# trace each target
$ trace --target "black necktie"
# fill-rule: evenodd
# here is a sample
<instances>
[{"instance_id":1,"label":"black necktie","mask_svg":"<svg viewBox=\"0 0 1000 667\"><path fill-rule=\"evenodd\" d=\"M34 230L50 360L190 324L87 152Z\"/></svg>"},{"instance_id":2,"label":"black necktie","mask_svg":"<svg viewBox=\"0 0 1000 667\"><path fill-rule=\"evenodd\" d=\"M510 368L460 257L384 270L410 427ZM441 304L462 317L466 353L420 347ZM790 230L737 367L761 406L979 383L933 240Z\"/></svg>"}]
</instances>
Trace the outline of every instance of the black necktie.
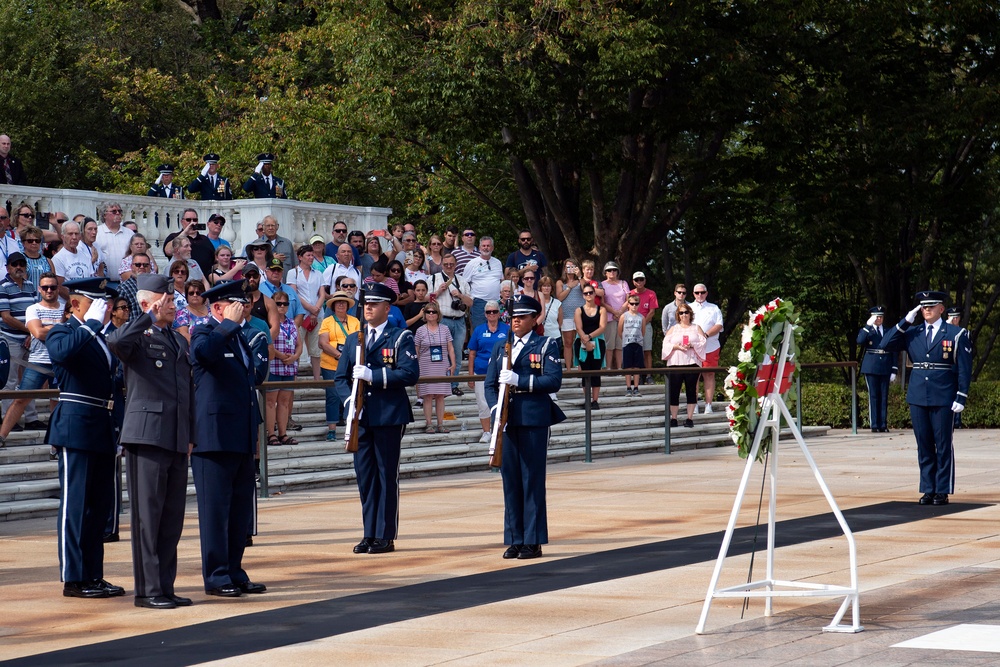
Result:
<instances>
[{"instance_id":1,"label":"black necktie","mask_svg":"<svg viewBox=\"0 0 1000 667\"><path fill-rule=\"evenodd\" d=\"M175 357L178 352L178 347L176 342L174 339L170 330L164 327L161 330L162 335L165 337L168 347L168 348L174 353Z\"/></svg>"}]
</instances>

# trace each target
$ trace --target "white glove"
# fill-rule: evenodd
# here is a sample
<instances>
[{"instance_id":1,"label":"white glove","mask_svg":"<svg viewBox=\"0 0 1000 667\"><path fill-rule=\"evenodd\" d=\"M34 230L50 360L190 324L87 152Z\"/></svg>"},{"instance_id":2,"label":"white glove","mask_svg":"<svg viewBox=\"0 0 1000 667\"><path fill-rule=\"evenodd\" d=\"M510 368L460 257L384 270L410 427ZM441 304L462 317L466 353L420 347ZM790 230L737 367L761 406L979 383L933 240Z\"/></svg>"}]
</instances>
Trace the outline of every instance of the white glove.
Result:
<instances>
[{"instance_id":1,"label":"white glove","mask_svg":"<svg viewBox=\"0 0 1000 667\"><path fill-rule=\"evenodd\" d=\"M518 375L511 370L507 369L508 370L502 370L499 375L499 383L515 386L518 384L519 379Z\"/></svg>"},{"instance_id":2,"label":"white glove","mask_svg":"<svg viewBox=\"0 0 1000 667\"><path fill-rule=\"evenodd\" d=\"M890 376L890 383L894 382L895 381L897 376L896 373L891 373Z\"/></svg>"},{"instance_id":3,"label":"white glove","mask_svg":"<svg viewBox=\"0 0 1000 667\"><path fill-rule=\"evenodd\" d=\"M92 319L102 323L104 322L104 318L107 308L107 301L104 299L94 299L85 314L84 321L87 321Z\"/></svg>"},{"instance_id":4,"label":"white glove","mask_svg":"<svg viewBox=\"0 0 1000 667\"><path fill-rule=\"evenodd\" d=\"M362 380L368 382L372 382L372 372L370 368L363 364L355 364L353 371L353 379L358 380Z\"/></svg>"},{"instance_id":5,"label":"white glove","mask_svg":"<svg viewBox=\"0 0 1000 667\"><path fill-rule=\"evenodd\" d=\"M203 167L200 173L202 177L207 175L210 168L210 164L206 163Z\"/></svg>"},{"instance_id":6,"label":"white glove","mask_svg":"<svg viewBox=\"0 0 1000 667\"><path fill-rule=\"evenodd\" d=\"M871 315L867 321L865 326L873 326L879 316L877 315Z\"/></svg>"},{"instance_id":7,"label":"white glove","mask_svg":"<svg viewBox=\"0 0 1000 667\"><path fill-rule=\"evenodd\" d=\"M259 162L255 169L255 173L259 174L261 173L264 162Z\"/></svg>"},{"instance_id":8,"label":"white glove","mask_svg":"<svg viewBox=\"0 0 1000 667\"><path fill-rule=\"evenodd\" d=\"M965 406L964 405L954 401L951 407L952 412L957 413L955 414L960 413L964 410Z\"/></svg>"},{"instance_id":9,"label":"white glove","mask_svg":"<svg viewBox=\"0 0 1000 667\"><path fill-rule=\"evenodd\" d=\"M913 324L915 321L917 313L921 312L921 308L919 305L913 309L905 316L905 320L910 323Z\"/></svg>"},{"instance_id":10,"label":"white glove","mask_svg":"<svg viewBox=\"0 0 1000 667\"><path fill-rule=\"evenodd\" d=\"M155 181L152 182L157 185L158 185L163 182L163 174L159 174L161 175L157 176Z\"/></svg>"}]
</instances>

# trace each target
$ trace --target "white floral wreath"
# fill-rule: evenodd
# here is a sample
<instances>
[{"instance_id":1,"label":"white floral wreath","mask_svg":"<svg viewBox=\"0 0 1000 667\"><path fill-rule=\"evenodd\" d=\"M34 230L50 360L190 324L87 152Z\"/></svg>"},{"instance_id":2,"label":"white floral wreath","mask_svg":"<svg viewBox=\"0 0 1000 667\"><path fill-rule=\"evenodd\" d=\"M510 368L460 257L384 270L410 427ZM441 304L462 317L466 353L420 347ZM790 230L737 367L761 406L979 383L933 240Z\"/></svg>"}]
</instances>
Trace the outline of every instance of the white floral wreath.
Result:
<instances>
[{"instance_id":1,"label":"white floral wreath","mask_svg":"<svg viewBox=\"0 0 1000 667\"><path fill-rule=\"evenodd\" d=\"M798 357L801 328L792 302L777 298L749 314L749 321L743 327L737 365L731 367L724 383L724 390L730 401L725 413L729 419L730 435L742 459L749 456L760 414L759 399L755 381L759 366L766 362L773 362L781 347L785 324L791 322L793 334L788 349L789 359L794 360ZM770 445L769 440L763 440L756 459L762 460Z\"/></svg>"}]
</instances>

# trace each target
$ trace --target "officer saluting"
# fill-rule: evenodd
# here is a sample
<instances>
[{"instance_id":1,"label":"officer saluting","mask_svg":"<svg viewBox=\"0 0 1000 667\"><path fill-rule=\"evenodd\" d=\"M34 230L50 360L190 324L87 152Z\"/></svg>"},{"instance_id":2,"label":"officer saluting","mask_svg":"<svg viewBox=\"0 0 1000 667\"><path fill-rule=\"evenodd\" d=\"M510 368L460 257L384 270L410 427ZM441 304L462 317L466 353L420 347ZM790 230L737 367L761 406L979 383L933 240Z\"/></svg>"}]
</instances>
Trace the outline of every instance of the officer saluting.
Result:
<instances>
[{"instance_id":1,"label":"officer saluting","mask_svg":"<svg viewBox=\"0 0 1000 667\"><path fill-rule=\"evenodd\" d=\"M875 306L870 309L870 316L866 324L858 333L857 342L861 347L862 358L861 371L866 377L868 387L870 424L872 432L888 432L887 421L888 387L895 378L897 369L896 355L879 347L884 337L883 322L885 311L883 306Z\"/></svg>"},{"instance_id":2,"label":"officer saluting","mask_svg":"<svg viewBox=\"0 0 1000 667\"><path fill-rule=\"evenodd\" d=\"M101 277L66 281L72 315L67 321L53 326L45 341L61 391L58 404L52 414L46 441L58 449L61 489L58 528L59 560L64 597L101 598L124 595L124 589L103 580L104 529L110 508L114 501L116 442L111 412L112 408L114 359L101 333L107 309L107 299L116 295Z\"/></svg>"},{"instance_id":3,"label":"officer saluting","mask_svg":"<svg viewBox=\"0 0 1000 667\"><path fill-rule=\"evenodd\" d=\"M190 352L194 381L194 447L191 464L196 489L205 591L210 595L237 597L244 593L265 593L266 585L252 582L241 566L251 519L255 492L254 459L257 431L261 419L255 388L255 359L241 332L247 298L242 280L220 284L205 292L204 297L210 302L211 316L207 322L192 329Z\"/></svg>"},{"instance_id":4,"label":"officer saluting","mask_svg":"<svg viewBox=\"0 0 1000 667\"><path fill-rule=\"evenodd\" d=\"M920 471L920 504L945 505L954 489L953 434L953 414L964 410L971 379L971 344L966 330L943 321L945 292L923 291L916 294L919 305L908 313L896 327L888 332L880 345L884 349L896 351L906 349L913 366L907 393L915 437L917 442ZM918 312L922 314L925 323L914 326Z\"/></svg>"},{"instance_id":5,"label":"officer saluting","mask_svg":"<svg viewBox=\"0 0 1000 667\"><path fill-rule=\"evenodd\" d=\"M516 295L512 300L511 345L512 364L509 370L500 371L506 346L496 344L491 355L484 386L485 399L494 411L493 418L499 417L496 411L500 383L510 385L512 393L504 437L501 468L505 505L504 528L504 543L509 546L503 554L503 558L531 559L542 555L541 545L548 542L545 490L546 456L550 426L565 420L565 416L549 395L559 390L563 378L559 352L553 339L533 333L541 306L537 300L525 295Z\"/></svg>"},{"instance_id":6,"label":"officer saluting","mask_svg":"<svg viewBox=\"0 0 1000 667\"><path fill-rule=\"evenodd\" d=\"M155 197L168 198L184 199L184 195L183 188L172 184L172 180L174 172L173 166L168 164L164 164L157 167L159 176L147 193L147 196Z\"/></svg>"},{"instance_id":7,"label":"officer saluting","mask_svg":"<svg viewBox=\"0 0 1000 667\"><path fill-rule=\"evenodd\" d=\"M287 193L284 181L272 175L272 164L275 158L273 153L262 153L257 156L258 162L255 172L242 186L244 191L251 194L256 198L287 198Z\"/></svg>"},{"instance_id":8,"label":"officer saluting","mask_svg":"<svg viewBox=\"0 0 1000 667\"><path fill-rule=\"evenodd\" d=\"M362 297L364 307L365 365L355 365L358 340L358 332L348 335L334 377L338 393L345 397L351 395L352 381L356 378L368 383L359 423L358 449L353 458L362 505L364 537L353 549L355 554L379 554L393 551L398 527L398 475L401 441L406 425L414 420L406 388L415 385L419 376L419 369L412 332L387 323L391 303L395 301L395 294L389 287L377 283L365 288Z\"/></svg>"},{"instance_id":9,"label":"officer saluting","mask_svg":"<svg viewBox=\"0 0 1000 667\"><path fill-rule=\"evenodd\" d=\"M137 278L137 299L143 312L140 316L109 335L108 342L113 352L124 362L128 393L121 440L126 451L131 513L133 566L135 585L135 607L165 609L191 605L190 599L174 595L177 566L177 547L183 527L186 498L188 459L193 427L192 379L186 338L171 329L175 314L172 283L169 277L155 274L139 274Z\"/></svg>"},{"instance_id":10,"label":"officer saluting","mask_svg":"<svg viewBox=\"0 0 1000 667\"><path fill-rule=\"evenodd\" d=\"M219 154L209 153L204 156L205 164L200 173L187 187L188 192L192 194L199 193L202 201L209 200L233 200L229 179L218 174Z\"/></svg>"}]
</instances>

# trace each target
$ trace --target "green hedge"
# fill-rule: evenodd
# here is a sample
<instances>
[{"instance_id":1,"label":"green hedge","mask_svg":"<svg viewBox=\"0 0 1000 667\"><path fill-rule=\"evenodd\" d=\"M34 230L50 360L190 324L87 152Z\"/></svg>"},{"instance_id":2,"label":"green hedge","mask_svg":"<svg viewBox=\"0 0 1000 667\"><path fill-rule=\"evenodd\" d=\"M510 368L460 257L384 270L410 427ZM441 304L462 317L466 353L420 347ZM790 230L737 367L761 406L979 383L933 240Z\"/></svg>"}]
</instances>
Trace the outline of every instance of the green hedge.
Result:
<instances>
[{"instance_id":1,"label":"green hedge","mask_svg":"<svg viewBox=\"0 0 1000 667\"><path fill-rule=\"evenodd\" d=\"M803 383L802 388L802 417L804 425L828 425L838 428L851 428L851 392L849 387L838 384ZM965 427L976 428L1000 428L1000 382L983 382L972 383L966 409L962 414L962 422ZM890 387L887 421L891 428L910 428L909 408L905 399L905 392L896 384ZM869 428L867 388L862 380L859 384L858 403L858 428Z\"/></svg>"}]
</instances>

